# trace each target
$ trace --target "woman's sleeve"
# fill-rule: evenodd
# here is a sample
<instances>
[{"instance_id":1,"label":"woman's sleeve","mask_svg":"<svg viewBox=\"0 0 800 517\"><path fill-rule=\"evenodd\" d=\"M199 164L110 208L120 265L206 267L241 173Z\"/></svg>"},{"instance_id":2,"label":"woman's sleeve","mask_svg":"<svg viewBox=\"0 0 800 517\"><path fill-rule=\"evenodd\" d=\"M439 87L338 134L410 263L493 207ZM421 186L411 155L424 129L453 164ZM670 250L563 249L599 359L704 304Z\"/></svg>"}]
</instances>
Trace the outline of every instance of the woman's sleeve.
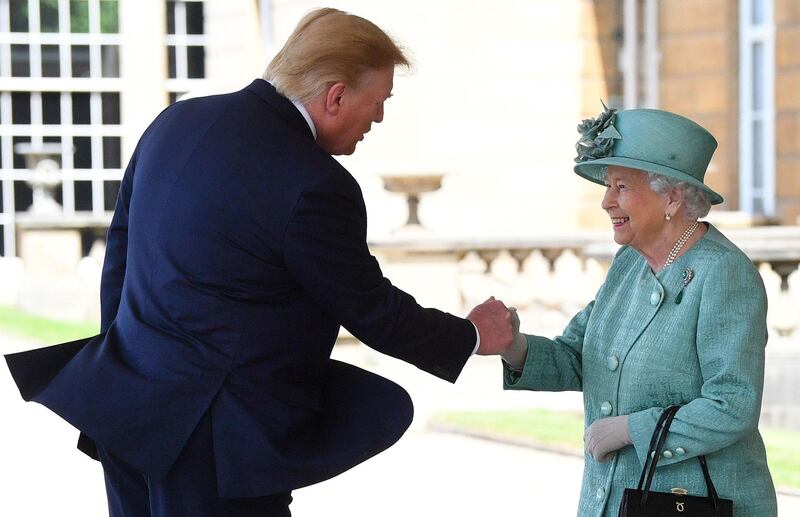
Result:
<instances>
[{"instance_id":1,"label":"woman's sleeve","mask_svg":"<svg viewBox=\"0 0 800 517\"><path fill-rule=\"evenodd\" d=\"M679 452L670 459L662 458L658 466L710 453L731 445L757 429L764 378L764 364L767 335L766 317L767 301L763 283L757 270L745 256L739 253L728 253L704 281L696 334L696 348L703 380L700 396L683 406L677 413L670 430L665 449ZM629 415L629 430L638 456L643 464L655 423L664 408L651 408Z\"/></svg>"},{"instance_id":2,"label":"woman's sleeve","mask_svg":"<svg viewBox=\"0 0 800 517\"><path fill-rule=\"evenodd\" d=\"M594 305L594 300L577 314L570 322L562 335L554 339L531 335L526 335L528 346L526 361L521 371L515 371L504 364L504 389L513 390L556 391L580 391L582 387L582 350L586 327Z\"/></svg>"}]
</instances>

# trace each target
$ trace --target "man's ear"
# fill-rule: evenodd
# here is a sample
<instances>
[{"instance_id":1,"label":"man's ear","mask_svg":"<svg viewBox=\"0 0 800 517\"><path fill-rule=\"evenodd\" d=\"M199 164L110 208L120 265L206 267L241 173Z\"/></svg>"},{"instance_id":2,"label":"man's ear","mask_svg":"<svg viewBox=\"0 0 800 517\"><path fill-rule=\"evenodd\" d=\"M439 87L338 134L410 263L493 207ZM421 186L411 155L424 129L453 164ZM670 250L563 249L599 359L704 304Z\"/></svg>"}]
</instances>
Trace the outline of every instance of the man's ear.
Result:
<instances>
[{"instance_id":1,"label":"man's ear","mask_svg":"<svg viewBox=\"0 0 800 517\"><path fill-rule=\"evenodd\" d=\"M346 84L343 82L337 82L328 87L325 97L325 111L331 115L338 115L341 108L342 98L347 88Z\"/></svg>"}]
</instances>

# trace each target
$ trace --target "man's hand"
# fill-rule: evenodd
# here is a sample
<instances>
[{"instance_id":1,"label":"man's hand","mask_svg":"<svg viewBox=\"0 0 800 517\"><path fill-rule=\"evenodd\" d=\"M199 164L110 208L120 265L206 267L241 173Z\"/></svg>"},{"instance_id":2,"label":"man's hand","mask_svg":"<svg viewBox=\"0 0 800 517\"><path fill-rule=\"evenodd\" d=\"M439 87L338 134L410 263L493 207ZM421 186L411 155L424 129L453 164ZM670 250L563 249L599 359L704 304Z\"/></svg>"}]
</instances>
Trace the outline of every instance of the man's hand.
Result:
<instances>
[{"instance_id":1,"label":"man's hand","mask_svg":"<svg viewBox=\"0 0 800 517\"><path fill-rule=\"evenodd\" d=\"M527 338L520 331L520 320L516 308L509 307L511 318L513 336L511 345L507 350L500 353L504 361L515 370L521 370L524 366L528 350Z\"/></svg>"},{"instance_id":2,"label":"man's hand","mask_svg":"<svg viewBox=\"0 0 800 517\"><path fill-rule=\"evenodd\" d=\"M584 438L586 451L598 462L608 462L616 451L632 443L628 427L628 415L619 416L603 418L595 421L585 431Z\"/></svg>"},{"instance_id":3,"label":"man's hand","mask_svg":"<svg viewBox=\"0 0 800 517\"><path fill-rule=\"evenodd\" d=\"M506 351L512 345L513 332L510 312L502 302L491 297L489 299L473 308L467 317L477 328L479 333L480 343L477 355L496 355Z\"/></svg>"}]
</instances>

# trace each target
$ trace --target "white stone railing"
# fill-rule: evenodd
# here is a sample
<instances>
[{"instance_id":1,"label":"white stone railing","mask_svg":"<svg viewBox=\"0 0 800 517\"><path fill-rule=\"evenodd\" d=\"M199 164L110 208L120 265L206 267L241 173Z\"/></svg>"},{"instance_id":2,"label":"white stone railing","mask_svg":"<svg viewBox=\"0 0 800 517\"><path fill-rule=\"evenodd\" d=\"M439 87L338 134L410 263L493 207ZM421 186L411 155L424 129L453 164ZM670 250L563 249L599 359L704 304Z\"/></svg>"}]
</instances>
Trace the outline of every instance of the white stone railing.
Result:
<instances>
[{"instance_id":1,"label":"white stone railing","mask_svg":"<svg viewBox=\"0 0 800 517\"><path fill-rule=\"evenodd\" d=\"M425 305L434 306L462 315L491 295L519 308L529 326L546 335L559 332L571 316L592 299L603 280L617 246L612 242L609 231L587 232L559 236L519 239L446 239L424 232L399 233L393 238L371 242L370 247L381 263L388 278L414 295ZM769 324L774 335L790 336L800 328L800 277L797 272L800 261L800 226L769 226L723 230L758 265L769 294ZM36 268L15 258L0 259L0 303L21 305L28 309L46 306L57 286L51 281L42 284L41 269L54 274L52 263ZM103 244L98 242L97 250L83 259L73 261L74 271L59 270L59 281L68 282L71 300L81 300L84 307L97 296ZM67 317L72 314L63 308L53 307ZM75 293L75 286L82 286L88 293ZM88 313L99 312L95 306ZM85 318L87 314L84 308L80 314ZM35 300L37 293L43 300Z\"/></svg>"},{"instance_id":2,"label":"white stone railing","mask_svg":"<svg viewBox=\"0 0 800 517\"><path fill-rule=\"evenodd\" d=\"M491 295L517 307L538 333L559 332L573 314L592 299L603 280L617 247L608 231L572 233L557 237L495 240L489 239L446 239L419 232L371 242L370 247L381 263L388 277L428 304L444 308L463 315L473 306ZM764 227L727 229L722 231L748 255L759 268L767 289L770 304L768 322L774 334L788 337L800 327L800 283L797 272L800 261L800 227L768 226Z\"/></svg>"}]
</instances>

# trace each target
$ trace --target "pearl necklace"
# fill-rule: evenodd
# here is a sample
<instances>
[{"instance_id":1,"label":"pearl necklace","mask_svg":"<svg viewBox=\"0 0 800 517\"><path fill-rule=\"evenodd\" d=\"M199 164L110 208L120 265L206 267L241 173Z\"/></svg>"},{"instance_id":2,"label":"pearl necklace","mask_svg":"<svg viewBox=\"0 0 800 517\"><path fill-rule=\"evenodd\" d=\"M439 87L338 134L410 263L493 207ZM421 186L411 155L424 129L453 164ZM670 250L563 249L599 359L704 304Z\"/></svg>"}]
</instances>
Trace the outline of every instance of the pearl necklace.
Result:
<instances>
[{"instance_id":1,"label":"pearl necklace","mask_svg":"<svg viewBox=\"0 0 800 517\"><path fill-rule=\"evenodd\" d=\"M698 221L695 221L684 231L675 243L669 253L665 263L664 268L672 264L683 247L696 230L699 224Z\"/></svg>"}]
</instances>

